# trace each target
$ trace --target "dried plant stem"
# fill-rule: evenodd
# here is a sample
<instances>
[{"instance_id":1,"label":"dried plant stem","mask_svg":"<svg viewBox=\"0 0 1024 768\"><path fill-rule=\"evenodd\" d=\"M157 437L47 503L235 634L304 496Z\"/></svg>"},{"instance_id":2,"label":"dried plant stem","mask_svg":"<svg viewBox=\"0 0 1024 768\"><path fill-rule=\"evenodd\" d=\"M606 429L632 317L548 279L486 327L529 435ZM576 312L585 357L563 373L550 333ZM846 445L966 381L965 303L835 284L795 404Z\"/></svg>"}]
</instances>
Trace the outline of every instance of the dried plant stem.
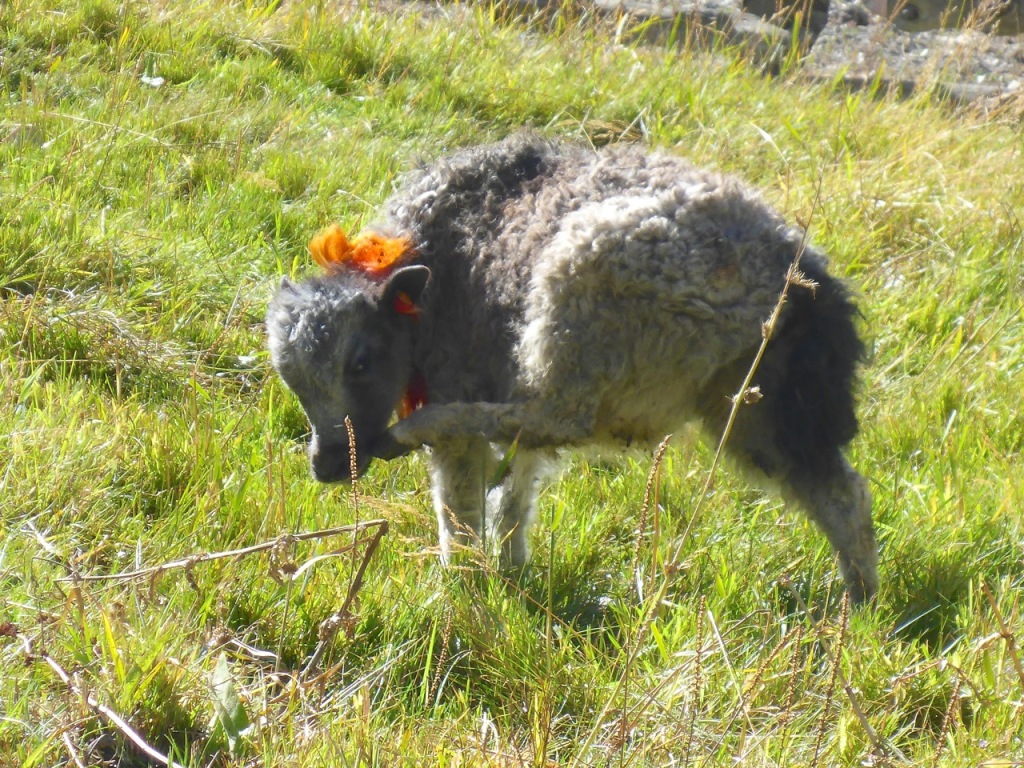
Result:
<instances>
[{"instance_id":1,"label":"dried plant stem","mask_svg":"<svg viewBox=\"0 0 1024 768\"><path fill-rule=\"evenodd\" d=\"M666 435L655 452L647 480L637 533L636 547L634 554L633 570L638 598L642 603L644 597L644 592L639 564L643 540L643 534L646 528L648 516L652 507L657 501L661 466L672 435ZM627 659L619 687L622 699L618 745L619 743L620 766L625 759L625 748L629 725L629 703L628 699L630 676L636 656L635 652L631 652ZM636 638L638 646L647 628L642 626ZM549 593L551 580L549 573Z\"/></svg>"},{"instance_id":2,"label":"dried plant stem","mask_svg":"<svg viewBox=\"0 0 1024 768\"><path fill-rule=\"evenodd\" d=\"M1024 690L1024 672L1016 646L1015 636L1010 630L1003 617L999 609L996 601L987 583L983 581L981 585L982 590L986 597L1000 627L1000 636L1005 641L1007 649L1021 684L1022 690Z\"/></svg>"},{"instance_id":3,"label":"dried plant stem","mask_svg":"<svg viewBox=\"0 0 1024 768\"><path fill-rule=\"evenodd\" d=\"M796 684L799 672L801 655L800 651L803 638L803 626L799 625L794 629L795 635L793 642L793 652L790 662L790 672L787 687L786 701L780 719L780 724L784 735L793 717L793 706L795 702L796 690Z\"/></svg>"},{"instance_id":4,"label":"dried plant stem","mask_svg":"<svg viewBox=\"0 0 1024 768\"><path fill-rule=\"evenodd\" d=\"M740 692L740 697L733 718L737 718L741 713L744 717L747 729L740 728L739 750L744 751L748 733L753 735L757 730L752 721L751 710L751 705L761 686L765 675L768 669L788 644L793 636L797 634L800 629L799 625L784 636L775 646L757 668L749 686L737 686ZM731 728L725 728L722 734L727 734Z\"/></svg>"},{"instance_id":5,"label":"dried plant stem","mask_svg":"<svg viewBox=\"0 0 1024 768\"><path fill-rule=\"evenodd\" d=\"M625 750L629 731L630 715L629 698L630 676L633 658L632 654L627 660L627 664L623 672L621 690L621 700L617 741L617 749L619 756L619 764L620 768L625 765Z\"/></svg>"},{"instance_id":6,"label":"dried plant stem","mask_svg":"<svg viewBox=\"0 0 1024 768\"><path fill-rule=\"evenodd\" d=\"M358 471L357 448L355 432L350 418L346 414L344 424L349 442L349 457L350 491L351 503L355 517L354 523L357 527L360 522L360 513L358 481L359 477ZM353 575L357 567L355 541L357 533L353 532L352 560L351 565Z\"/></svg>"},{"instance_id":7,"label":"dried plant stem","mask_svg":"<svg viewBox=\"0 0 1024 768\"><path fill-rule=\"evenodd\" d=\"M726 444L730 436L741 406L747 403L750 395L755 391L751 389L752 383L768 345L774 335L782 311L788 299L789 290L794 283L800 284L806 280L799 270L799 264L806 247L807 233L805 229L796 254L787 271L785 282L776 304L770 316L762 325L762 340L753 360L739 389L731 398L731 407L717 447L713 460L697 503L678 542L671 564L677 566L690 533L697 520L702 507L709 493Z\"/></svg>"},{"instance_id":8,"label":"dried plant stem","mask_svg":"<svg viewBox=\"0 0 1024 768\"><path fill-rule=\"evenodd\" d=\"M86 765L81 755L71 739L69 734L66 730L61 733L62 741L69 754L70 758L77 768L86 768Z\"/></svg>"},{"instance_id":9,"label":"dried plant stem","mask_svg":"<svg viewBox=\"0 0 1024 768\"><path fill-rule=\"evenodd\" d=\"M640 569L640 559L643 546L643 539L650 513L657 506L660 483L660 469L672 435L667 435L658 446L654 454L651 468L648 475L640 517L637 528L637 538L632 569L636 584L637 594L640 601L644 599L643 581Z\"/></svg>"},{"instance_id":10,"label":"dried plant stem","mask_svg":"<svg viewBox=\"0 0 1024 768\"><path fill-rule=\"evenodd\" d=\"M932 762L930 768L937 768L944 748L946 738L953 721L958 705L961 687L963 679L960 675L956 675L956 679L950 700L945 713Z\"/></svg>"},{"instance_id":11,"label":"dried plant stem","mask_svg":"<svg viewBox=\"0 0 1024 768\"><path fill-rule=\"evenodd\" d=\"M388 531L389 525L386 520L373 521L377 524L377 530L367 543L362 559L350 584L344 601L340 609L320 624L319 641L313 653L302 672L301 679L306 680L317 673L323 655L333 638L344 625L350 614L351 607L361 588L366 569L382 538ZM350 546L355 547L358 541Z\"/></svg>"},{"instance_id":12,"label":"dried plant stem","mask_svg":"<svg viewBox=\"0 0 1024 768\"><path fill-rule=\"evenodd\" d=\"M732 727L742 714L750 730L754 730L747 701L747 696L751 701L762 683L766 670L795 636L798 645L802 632L802 627L798 625L781 639L771 651L765 661L760 664L750 684L740 688L740 700L736 705L721 731L721 736L714 749L709 750L705 759L701 762L701 766L707 765L721 749L728 737L732 732ZM746 738L746 732L741 730L741 744Z\"/></svg>"},{"instance_id":13,"label":"dried plant stem","mask_svg":"<svg viewBox=\"0 0 1024 768\"><path fill-rule=\"evenodd\" d=\"M167 571L178 569L190 569L198 564L223 559L242 557L256 553L270 550L295 542L321 539L376 528L375 538L379 538L381 529L387 530L388 524L386 520L376 519L355 524L308 532L283 535L262 543L243 548L212 553L198 553L185 558L138 570L110 574L88 575L75 577L63 577L60 581L80 581L84 582L119 581L155 576ZM347 551L349 547L355 547L361 540L340 548L339 552Z\"/></svg>"},{"instance_id":14,"label":"dried plant stem","mask_svg":"<svg viewBox=\"0 0 1024 768\"><path fill-rule=\"evenodd\" d=\"M696 647L693 676L690 699L690 709L683 752L684 758L684 765L689 765L691 751L700 699L703 687L702 673L704 633L704 623L706 599L702 594L699 602L697 618L696 637Z\"/></svg>"},{"instance_id":15,"label":"dried plant stem","mask_svg":"<svg viewBox=\"0 0 1024 768\"><path fill-rule=\"evenodd\" d=\"M659 700L658 696L682 674L689 669L691 663L685 662L674 667L653 686L637 693L642 696L642 700L630 713L630 721L638 724L652 706L657 706L664 712L669 712L669 706ZM642 750L646 745L641 741L634 746L634 751L627 762L631 762L638 750Z\"/></svg>"},{"instance_id":16,"label":"dried plant stem","mask_svg":"<svg viewBox=\"0 0 1024 768\"><path fill-rule=\"evenodd\" d=\"M749 710L746 706L746 697L753 699L761 685L768 668L778 657L794 637L799 638L803 628L798 625L792 629L774 646L765 659L758 667L750 683L744 687L743 694L741 698L740 705Z\"/></svg>"},{"instance_id":17,"label":"dried plant stem","mask_svg":"<svg viewBox=\"0 0 1024 768\"><path fill-rule=\"evenodd\" d=\"M75 683L71 676L55 659L45 652L36 654L31 651L31 647L27 638L21 637L30 658L35 658L45 662L75 697L82 701L93 711L106 719L143 753L150 759L170 768L184 768L148 744L144 738L125 720L110 708L98 701L94 695L85 691ZM76 763L80 762L68 740L65 744Z\"/></svg>"},{"instance_id":18,"label":"dried plant stem","mask_svg":"<svg viewBox=\"0 0 1024 768\"><path fill-rule=\"evenodd\" d=\"M856 716L876 751L885 758L895 757L905 763L910 762L906 756L895 746L878 736L860 705L859 701L853 688L837 665L834 670ZM814 618L805 602L791 584L785 584L806 618L823 642L825 635L819 622ZM848 613L848 594L844 592L843 605L843 632L845 632Z\"/></svg>"},{"instance_id":19,"label":"dried plant stem","mask_svg":"<svg viewBox=\"0 0 1024 768\"><path fill-rule=\"evenodd\" d=\"M435 671L428 694L428 702L434 702L436 696L439 690L443 674L445 664L447 663L450 650L450 641L454 612L449 604L445 612L445 624L442 634L442 645L436 663Z\"/></svg>"},{"instance_id":20,"label":"dried plant stem","mask_svg":"<svg viewBox=\"0 0 1024 768\"><path fill-rule=\"evenodd\" d=\"M841 674L840 668L849 614L849 601L848 594L844 593L838 640L835 645L832 664L832 670L826 692L826 697L819 720L813 756L811 766L818 766L820 752L837 683Z\"/></svg>"}]
</instances>

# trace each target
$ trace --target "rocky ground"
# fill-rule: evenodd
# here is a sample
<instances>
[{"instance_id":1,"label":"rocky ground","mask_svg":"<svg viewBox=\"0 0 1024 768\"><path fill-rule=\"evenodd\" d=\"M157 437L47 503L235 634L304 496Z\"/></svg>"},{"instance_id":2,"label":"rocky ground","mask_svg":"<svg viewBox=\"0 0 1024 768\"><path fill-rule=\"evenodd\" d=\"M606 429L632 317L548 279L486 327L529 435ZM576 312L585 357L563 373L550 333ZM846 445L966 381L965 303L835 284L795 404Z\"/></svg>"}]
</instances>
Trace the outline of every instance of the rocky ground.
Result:
<instances>
[{"instance_id":1,"label":"rocky ground","mask_svg":"<svg viewBox=\"0 0 1024 768\"><path fill-rule=\"evenodd\" d=\"M871 15L859 6L848 4L833 9L828 23L814 42L803 64L809 76L834 80L840 77L850 86L859 87L880 80L885 86L910 94L923 87L933 87L937 93L957 101L987 108L1024 103L1024 36L997 36L975 31L947 30L908 33L895 29L880 17Z\"/></svg>"},{"instance_id":2,"label":"rocky ground","mask_svg":"<svg viewBox=\"0 0 1024 768\"><path fill-rule=\"evenodd\" d=\"M926 89L957 104L968 104L984 110L1008 110L1018 117L1024 114L1024 36L997 36L975 31L953 30L903 32L858 3L833 0L830 9L812 14L813 30L799 36L799 45L806 51L799 66L805 76L815 81L840 82L853 89L879 85L880 89L907 95ZM735 0L582 0L578 6L614 22L625 37L633 33L653 42L705 35L748 47L753 62L772 71L793 46L794 35L782 25L756 14L745 12ZM566 7L560 0L514 0L510 3L523 13L563 13ZM746 0L745 8L757 8L758 0Z\"/></svg>"}]
</instances>

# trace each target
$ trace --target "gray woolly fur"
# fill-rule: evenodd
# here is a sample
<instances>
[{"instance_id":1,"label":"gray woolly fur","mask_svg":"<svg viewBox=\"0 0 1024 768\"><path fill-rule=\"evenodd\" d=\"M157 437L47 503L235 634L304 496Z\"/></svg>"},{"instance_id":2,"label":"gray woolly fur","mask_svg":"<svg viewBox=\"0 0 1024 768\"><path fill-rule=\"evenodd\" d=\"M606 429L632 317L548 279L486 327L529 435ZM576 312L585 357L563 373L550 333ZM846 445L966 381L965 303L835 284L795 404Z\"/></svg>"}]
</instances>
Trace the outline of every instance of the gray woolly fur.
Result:
<instances>
[{"instance_id":1,"label":"gray woolly fur","mask_svg":"<svg viewBox=\"0 0 1024 768\"><path fill-rule=\"evenodd\" d=\"M286 280L267 313L270 347L275 367L300 399L314 429L309 452L314 475L325 482L348 478L349 439L343 420L351 419L361 472L373 457L390 458L427 444L443 555L447 557L452 544L483 536L492 517L505 563L520 566L528 559L527 537L546 460L563 447L650 445L695 419L717 437L762 339L762 324L772 312L804 237L749 188L734 178L703 170L671 154L621 146L598 151L521 134L499 143L462 150L411 172L384 207L375 231L412 238L413 254L391 275L378 281L343 267L295 286ZM854 403L855 371L864 351L855 326L856 310L846 287L826 271L826 259L812 247L805 247L799 269L816 287L795 284L754 379L763 399L741 408L726 450L755 478L765 478L812 517L835 549L851 597L862 602L877 590L877 559L867 484L841 453L857 431ZM516 452L490 515L485 514L486 484L500 455L515 442ZM388 428L393 411L411 382L424 384L429 404ZM395 312L393 298L400 291L412 298L420 312L414 317Z\"/></svg>"}]
</instances>

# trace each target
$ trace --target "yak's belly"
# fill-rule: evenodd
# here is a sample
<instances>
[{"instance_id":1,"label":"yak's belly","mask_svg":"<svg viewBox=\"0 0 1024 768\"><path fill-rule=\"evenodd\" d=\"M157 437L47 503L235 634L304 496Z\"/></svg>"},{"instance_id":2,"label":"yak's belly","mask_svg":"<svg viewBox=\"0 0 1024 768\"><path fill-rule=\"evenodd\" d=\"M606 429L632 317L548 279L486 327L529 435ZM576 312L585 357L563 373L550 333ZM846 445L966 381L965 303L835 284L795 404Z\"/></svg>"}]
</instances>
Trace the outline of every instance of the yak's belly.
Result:
<instances>
[{"instance_id":1,"label":"yak's belly","mask_svg":"<svg viewBox=\"0 0 1024 768\"><path fill-rule=\"evenodd\" d=\"M594 436L596 441L632 445L657 444L668 434L677 432L696 417L695 408L696 386L681 376L671 381L628 382L610 388L600 402L595 421Z\"/></svg>"}]
</instances>

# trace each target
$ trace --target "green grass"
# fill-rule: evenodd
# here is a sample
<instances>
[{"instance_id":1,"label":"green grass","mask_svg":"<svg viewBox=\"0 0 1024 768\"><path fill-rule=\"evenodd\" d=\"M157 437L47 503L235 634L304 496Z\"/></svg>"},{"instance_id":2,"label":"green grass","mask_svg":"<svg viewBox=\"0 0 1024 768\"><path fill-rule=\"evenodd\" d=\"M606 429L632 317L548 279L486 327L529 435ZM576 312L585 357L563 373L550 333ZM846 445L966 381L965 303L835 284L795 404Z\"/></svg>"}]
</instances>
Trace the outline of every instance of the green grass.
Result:
<instances>
[{"instance_id":1,"label":"green grass","mask_svg":"<svg viewBox=\"0 0 1024 768\"><path fill-rule=\"evenodd\" d=\"M877 755L856 707L879 737L917 766L1008 765L1024 762L1023 681L1015 667L1015 644L1024 638L1019 596L1024 578L1023 408L1024 142L1019 121L955 113L924 98L906 103L808 85L795 68L770 81L728 55L615 46L600 26L581 22L530 29L477 6L445 6L429 14L295 3L10 2L0 10L0 766L151 765L96 705L117 713L152 746L187 766L493 765L758 766L901 764L900 757ZM810 221L813 238L860 291L872 353L862 386L862 429L851 458L872 480L883 565L878 606L843 618L835 563L823 536L725 469L683 546L682 564L653 623L637 591L634 562L650 599L694 509L713 457L705 445L685 440L664 458L657 506L638 532L650 456L568 458L568 471L542 498L532 573L515 587L473 555L463 569L439 567L424 464L416 458L375 466L353 496L310 481L303 452L305 421L297 402L270 373L262 337L263 308L280 275L310 272L305 243L325 222L366 223L403 168L457 146L499 137L523 125L575 140L641 139L748 178L793 220ZM319 560L292 580L289 571L351 539L323 539L132 581L75 581L372 518L391 524L367 570L354 611L323 657L329 673L315 685L295 677L317 645L319 624L344 602L360 552ZM250 730L218 720L211 679L217 669L238 697ZM70 691L47 660L74 676Z\"/></svg>"}]
</instances>

